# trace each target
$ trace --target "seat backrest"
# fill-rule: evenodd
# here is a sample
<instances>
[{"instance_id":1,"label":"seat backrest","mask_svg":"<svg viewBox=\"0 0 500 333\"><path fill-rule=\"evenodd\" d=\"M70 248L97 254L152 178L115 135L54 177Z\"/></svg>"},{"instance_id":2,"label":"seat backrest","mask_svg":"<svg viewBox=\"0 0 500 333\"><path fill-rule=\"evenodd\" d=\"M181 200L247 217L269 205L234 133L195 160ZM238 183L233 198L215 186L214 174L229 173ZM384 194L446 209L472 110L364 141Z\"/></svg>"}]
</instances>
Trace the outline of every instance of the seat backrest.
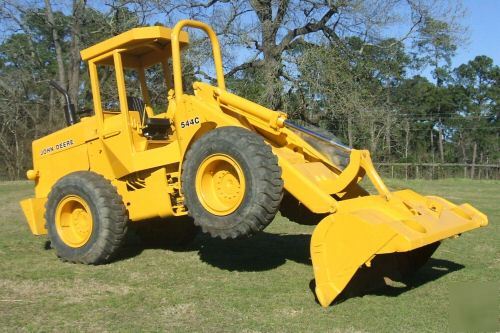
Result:
<instances>
[{"instance_id":1,"label":"seat backrest","mask_svg":"<svg viewBox=\"0 0 500 333\"><path fill-rule=\"evenodd\" d=\"M138 111L140 116L142 126L143 125L144 125L148 119L148 115L145 108L145 104L143 100L139 97L127 96L127 102L129 111Z\"/></svg>"},{"instance_id":2,"label":"seat backrest","mask_svg":"<svg viewBox=\"0 0 500 333\"><path fill-rule=\"evenodd\" d=\"M131 96L127 96L127 102L129 111L135 111L139 112L142 129L142 134L149 139L163 140L167 138L170 125L170 120L163 118L149 118L146 110L146 106L144 102L141 98Z\"/></svg>"}]
</instances>

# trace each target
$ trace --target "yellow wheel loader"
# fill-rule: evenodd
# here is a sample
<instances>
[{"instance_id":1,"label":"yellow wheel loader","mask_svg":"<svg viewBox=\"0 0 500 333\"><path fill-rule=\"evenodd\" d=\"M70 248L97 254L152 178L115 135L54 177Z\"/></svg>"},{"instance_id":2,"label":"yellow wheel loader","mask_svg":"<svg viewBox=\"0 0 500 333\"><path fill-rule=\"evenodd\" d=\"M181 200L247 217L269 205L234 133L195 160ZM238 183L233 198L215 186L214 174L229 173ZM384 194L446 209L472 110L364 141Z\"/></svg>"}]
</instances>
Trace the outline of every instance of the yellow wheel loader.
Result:
<instances>
[{"instance_id":1,"label":"yellow wheel loader","mask_svg":"<svg viewBox=\"0 0 500 333\"><path fill-rule=\"evenodd\" d=\"M342 291L360 267L367 266L379 255L394 254L405 262L405 272L411 272L424 264L441 241L487 224L487 217L468 204L456 205L440 197L420 195L410 190L390 192L374 169L368 151L352 149L329 137L291 122L285 113L271 110L226 91L219 43L213 30L201 21L182 20L172 29L159 26L136 28L83 50L80 54L89 67L94 115L78 118L68 97L65 111L67 127L32 142L34 168L26 176L35 182L35 197L20 202L32 233L36 235L47 234L58 256L66 261L88 264L108 263L123 242L128 226L153 223L157 226L178 225L170 233L171 238L188 239L196 229L191 222L213 237L228 238L244 237L263 230L273 219L280 208L284 215L307 224L318 224L312 235L310 250L316 285L316 296L321 306L328 306ZM192 94L187 93L182 81L181 51L190 41L184 27L198 28L205 32L211 41L218 86L195 81ZM378 193L371 195L359 185L364 176L368 177ZM163 96L152 96L151 83L167 87ZM115 89L111 95L103 83L115 81ZM55 87L67 95L55 82Z\"/></svg>"}]
</instances>

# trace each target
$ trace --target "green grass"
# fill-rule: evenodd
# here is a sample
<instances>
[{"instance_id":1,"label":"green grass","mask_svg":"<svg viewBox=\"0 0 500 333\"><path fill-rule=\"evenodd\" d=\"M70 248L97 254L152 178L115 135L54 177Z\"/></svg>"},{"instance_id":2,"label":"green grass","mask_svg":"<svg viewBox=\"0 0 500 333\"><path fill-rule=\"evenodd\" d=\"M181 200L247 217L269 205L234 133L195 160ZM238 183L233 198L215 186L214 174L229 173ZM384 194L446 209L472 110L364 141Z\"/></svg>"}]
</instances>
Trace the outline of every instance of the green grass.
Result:
<instances>
[{"instance_id":1,"label":"green grass","mask_svg":"<svg viewBox=\"0 0 500 333\"><path fill-rule=\"evenodd\" d=\"M64 263L57 259L53 250L45 249L45 238L31 236L17 201L32 194L31 184L27 182L0 183L0 198L2 205L0 217L0 326L2 331L166 331L309 332L342 331L399 332L445 331L449 329L450 288L458 282L497 281L500 275L499 262L500 181L448 180L434 181L387 181L392 189L410 187L421 193L442 195L456 202L469 202L489 216L489 227L464 234L460 239L444 242L410 286L386 287L323 309L315 301L309 286L313 277L308 250L310 234L314 227L296 225L279 216L264 233L245 241L218 241L200 235L187 250L175 252L161 249L128 247L121 260L108 265L94 267Z\"/></svg>"}]
</instances>

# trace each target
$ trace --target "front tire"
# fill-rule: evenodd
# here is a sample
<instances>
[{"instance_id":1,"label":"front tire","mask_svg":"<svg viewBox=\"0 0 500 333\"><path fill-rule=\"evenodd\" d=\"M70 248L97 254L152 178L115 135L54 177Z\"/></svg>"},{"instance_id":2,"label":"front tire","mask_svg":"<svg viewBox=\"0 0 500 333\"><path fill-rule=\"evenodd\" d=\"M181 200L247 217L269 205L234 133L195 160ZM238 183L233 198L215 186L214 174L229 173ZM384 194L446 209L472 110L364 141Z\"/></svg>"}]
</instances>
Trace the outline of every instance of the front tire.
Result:
<instances>
[{"instance_id":1,"label":"front tire","mask_svg":"<svg viewBox=\"0 0 500 333\"><path fill-rule=\"evenodd\" d=\"M274 218L279 208L283 193L283 182L277 157L273 153L271 147L258 135L244 128L236 127L222 127L210 131L195 142L188 151L184 160L182 176L182 189L189 214L205 233L209 233L212 237L229 238L236 238L251 235L256 232L263 230Z\"/></svg>"},{"instance_id":2,"label":"front tire","mask_svg":"<svg viewBox=\"0 0 500 333\"><path fill-rule=\"evenodd\" d=\"M101 264L109 262L123 243L127 229L128 215L121 197L111 183L103 177L92 172L84 171L78 171L67 175L60 179L53 187L47 199L45 218L47 222L48 236L57 254L62 260L75 263L92 264Z\"/></svg>"}]
</instances>

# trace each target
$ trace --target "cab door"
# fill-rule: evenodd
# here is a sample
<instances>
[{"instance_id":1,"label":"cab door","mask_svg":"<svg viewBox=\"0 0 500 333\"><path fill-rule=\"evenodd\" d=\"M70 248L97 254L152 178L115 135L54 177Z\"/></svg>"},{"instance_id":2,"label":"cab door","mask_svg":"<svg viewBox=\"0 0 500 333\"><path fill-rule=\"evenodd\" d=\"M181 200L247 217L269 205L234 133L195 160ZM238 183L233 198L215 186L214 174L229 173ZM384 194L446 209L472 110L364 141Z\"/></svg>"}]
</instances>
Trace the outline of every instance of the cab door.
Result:
<instances>
[{"instance_id":1,"label":"cab door","mask_svg":"<svg viewBox=\"0 0 500 333\"><path fill-rule=\"evenodd\" d=\"M99 139L89 144L89 159L93 170L111 178L118 178L133 172L132 156L134 151L130 126L122 60L120 50L116 50L89 61L89 67L95 113L98 119L98 131Z\"/></svg>"}]
</instances>

